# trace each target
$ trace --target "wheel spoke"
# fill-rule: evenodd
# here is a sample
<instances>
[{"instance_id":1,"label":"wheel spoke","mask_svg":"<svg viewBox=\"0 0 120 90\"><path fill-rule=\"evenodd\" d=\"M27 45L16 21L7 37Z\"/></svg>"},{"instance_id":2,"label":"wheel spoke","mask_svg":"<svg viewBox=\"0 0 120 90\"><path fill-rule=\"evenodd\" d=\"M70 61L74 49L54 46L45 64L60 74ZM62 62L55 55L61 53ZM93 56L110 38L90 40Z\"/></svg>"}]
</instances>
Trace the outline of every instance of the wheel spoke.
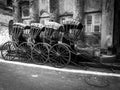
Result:
<instances>
[{"instance_id":1,"label":"wheel spoke","mask_svg":"<svg viewBox=\"0 0 120 90\"><path fill-rule=\"evenodd\" d=\"M60 56L63 58L69 58L69 56Z\"/></svg>"},{"instance_id":2,"label":"wheel spoke","mask_svg":"<svg viewBox=\"0 0 120 90\"><path fill-rule=\"evenodd\" d=\"M42 56L45 60L47 58L45 57L46 55L41 54L41 58Z\"/></svg>"},{"instance_id":3,"label":"wheel spoke","mask_svg":"<svg viewBox=\"0 0 120 90\"><path fill-rule=\"evenodd\" d=\"M57 59L58 63L56 64L61 65L61 61L59 56Z\"/></svg>"},{"instance_id":4,"label":"wheel spoke","mask_svg":"<svg viewBox=\"0 0 120 90\"><path fill-rule=\"evenodd\" d=\"M60 51L59 47L56 47L56 50L59 54L60 52Z\"/></svg>"},{"instance_id":5,"label":"wheel spoke","mask_svg":"<svg viewBox=\"0 0 120 90\"><path fill-rule=\"evenodd\" d=\"M44 56L40 59L42 59L42 62L46 61L46 58Z\"/></svg>"},{"instance_id":6,"label":"wheel spoke","mask_svg":"<svg viewBox=\"0 0 120 90\"><path fill-rule=\"evenodd\" d=\"M51 60L54 59L55 62L57 59L57 57L51 57L50 61Z\"/></svg>"},{"instance_id":7,"label":"wheel spoke","mask_svg":"<svg viewBox=\"0 0 120 90\"><path fill-rule=\"evenodd\" d=\"M64 64L66 64L66 63L62 58L61 56L60 59L61 57L60 61Z\"/></svg>"},{"instance_id":8,"label":"wheel spoke","mask_svg":"<svg viewBox=\"0 0 120 90\"><path fill-rule=\"evenodd\" d=\"M69 56L66 60L64 57L61 57L62 59L63 60L67 62L68 62L68 60Z\"/></svg>"},{"instance_id":9,"label":"wheel spoke","mask_svg":"<svg viewBox=\"0 0 120 90\"><path fill-rule=\"evenodd\" d=\"M61 54L63 55L67 53L69 54L70 53L65 50L66 49L61 49Z\"/></svg>"}]
</instances>

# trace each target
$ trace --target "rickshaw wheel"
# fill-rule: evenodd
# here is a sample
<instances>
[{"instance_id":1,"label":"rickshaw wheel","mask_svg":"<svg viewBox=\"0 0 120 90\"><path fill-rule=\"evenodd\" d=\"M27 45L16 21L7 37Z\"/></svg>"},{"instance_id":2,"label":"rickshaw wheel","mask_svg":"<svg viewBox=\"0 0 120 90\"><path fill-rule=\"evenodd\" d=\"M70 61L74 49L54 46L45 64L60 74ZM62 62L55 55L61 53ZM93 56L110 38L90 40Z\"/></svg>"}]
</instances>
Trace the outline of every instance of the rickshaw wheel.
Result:
<instances>
[{"instance_id":1,"label":"rickshaw wheel","mask_svg":"<svg viewBox=\"0 0 120 90\"><path fill-rule=\"evenodd\" d=\"M3 59L8 60L13 60L15 58L17 49L18 47L17 43L10 41L7 42L2 46L1 55Z\"/></svg>"},{"instance_id":2,"label":"rickshaw wheel","mask_svg":"<svg viewBox=\"0 0 120 90\"><path fill-rule=\"evenodd\" d=\"M30 43L25 42L21 43L18 47L18 53L17 51L18 59L19 61L26 62L26 63L31 62L32 59L31 56L32 44Z\"/></svg>"},{"instance_id":3,"label":"rickshaw wheel","mask_svg":"<svg viewBox=\"0 0 120 90\"><path fill-rule=\"evenodd\" d=\"M60 68L64 67L70 63L71 57L71 53L69 49L66 45L62 44L58 44L54 45L50 50L49 55L49 62L55 67Z\"/></svg>"},{"instance_id":4,"label":"rickshaw wheel","mask_svg":"<svg viewBox=\"0 0 120 90\"><path fill-rule=\"evenodd\" d=\"M31 56L32 54L32 59L34 63L43 65L44 64L48 61L48 55L49 51L48 46L44 43L40 43L36 44L33 48L32 52Z\"/></svg>"}]
</instances>

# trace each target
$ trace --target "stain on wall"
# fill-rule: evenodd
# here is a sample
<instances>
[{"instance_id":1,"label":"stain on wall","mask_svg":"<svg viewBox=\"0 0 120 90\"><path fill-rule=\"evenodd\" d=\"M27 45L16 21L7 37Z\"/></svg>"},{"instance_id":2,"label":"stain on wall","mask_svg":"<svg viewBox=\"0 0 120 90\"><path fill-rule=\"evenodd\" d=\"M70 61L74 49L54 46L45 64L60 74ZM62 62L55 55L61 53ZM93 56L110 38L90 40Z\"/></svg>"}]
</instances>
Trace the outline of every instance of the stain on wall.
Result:
<instances>
[{"instance_id":1,"label":"stain on wall","mask_svg":"<svg viewBox=\"0 0 120 90\"><path fill-rule=\"evenodd\" d=\"M86 12L97 11L102 10L102 0L85 0L85 4L84 11Z\"/></svg>"},{"instance_id":2,"label":"stain on wall","mask_svg":"<svg viewBox=\"0 0 120 90\"><path fill-rule=\"evenodd\" d=\"M39 9L40 11L43 10L47 12L49 12L49 0L39 0Z\"/></svg>"},{"instance_id":3,"label":"stain on wall","mask_svg":"<svg viewBox=\"0 0 120 90\"><path fill-rule=\"evenodd\" d=\"M113 34L113 30L114 16L114 1L116 0L103 0L102 9L102 29L101 36L102 34L101 38L102 36L101 41L101 47L103 48L107 48L106 43L107 35L108 37L109 33Z\"/></svg>"},{"instance_id":4,"label":"stain on wall","mask_svg":"<svg viewBox=\"0 0 120 90\"><path fill-rule=\"evenodd\" d=\"M72 13L75 11L75 0L59 0L59 12L60 14L64 14L65 12Z\"/></svg>"}]
</instances>

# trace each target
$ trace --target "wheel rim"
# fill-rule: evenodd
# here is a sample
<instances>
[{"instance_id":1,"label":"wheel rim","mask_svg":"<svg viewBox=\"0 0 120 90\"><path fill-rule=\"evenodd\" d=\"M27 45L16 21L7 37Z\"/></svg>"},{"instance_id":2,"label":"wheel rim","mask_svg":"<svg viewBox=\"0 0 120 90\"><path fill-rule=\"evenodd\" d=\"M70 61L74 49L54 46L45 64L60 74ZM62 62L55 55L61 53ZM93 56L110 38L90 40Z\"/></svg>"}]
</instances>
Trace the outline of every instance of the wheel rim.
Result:
<instances>
[{"instance_id":1,"label":"wheel rim","mask_svg":"<svg viewBox=\"0 0 120 90\"><path fill-rule=\"evenodd\" d=\"M18 55L18 60L24 62L28 62L26 63L31 62L31 53L32 45L30 43L24 42L21 44L20 44L18 48L19 48L17 53Z\"/></svg>"},{"instance_id":2,"label":"wheel rim","mask_svg":"<svg viewBox=\"0 0 120 90\"><path fill-rule=\"evenodd\" d=\"M9 42L5 43L2 47L2 51L1 52L2 58L6 60L10 60L14 59L15 55L16 57L16 52L18 45L14 42Z\"/></svg>"},{"instance_id":3,"label":"wheel rim","mask_svg":"<svg viewBox=\"0 0 120 90\"><path fill-rule=\"evenodd\" d=\"M45 43L40 43L36 45L35 45L32 51L32 58L34 62L34 63L39 64L45 64L48 60L48 49L47 45L43 44Z\"/></svg>"},{"instance_id":4,"label":"wheel rim","mask_svg":"<svg viewBox=\"0 0 120 90\"><path fill-rule=\"evenodd\" d=\"M48 49L49 51L51 47L51 45L47 43L44 43L43 42L44 46L45 44Z\"/></svg>"},{"instance_id":5,"label":"wheel rim","mask_svg":"<svg viewBox=\"0 0 120 90\"><path fill-rule=\"evenodd\" d=\"M54 45L50 50L49 55L49 60L51 64L55 67L56 67L60 68L65 66L69 64L71 58L71 54L69 49L64 45L60 44L58 44Z\"/></svg>"}]
</instances>

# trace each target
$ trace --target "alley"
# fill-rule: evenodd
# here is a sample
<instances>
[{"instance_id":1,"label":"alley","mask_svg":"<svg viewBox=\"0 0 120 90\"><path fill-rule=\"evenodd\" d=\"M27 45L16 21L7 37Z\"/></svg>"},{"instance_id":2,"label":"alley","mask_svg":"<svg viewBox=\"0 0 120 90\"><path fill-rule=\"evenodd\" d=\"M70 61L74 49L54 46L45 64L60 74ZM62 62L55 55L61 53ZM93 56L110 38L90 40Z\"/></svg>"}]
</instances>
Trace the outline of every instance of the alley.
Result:
<instances>
[{"instance_id":1,"label":"alley","mask_svg":"<svg viewBox=\"0 0 120 90\"><path fill-rule=\"evenodd\" d=\"M0 53L0 90L120 90L120 28L120 0L0 0Z\"/></svg>"}]
</instances>

